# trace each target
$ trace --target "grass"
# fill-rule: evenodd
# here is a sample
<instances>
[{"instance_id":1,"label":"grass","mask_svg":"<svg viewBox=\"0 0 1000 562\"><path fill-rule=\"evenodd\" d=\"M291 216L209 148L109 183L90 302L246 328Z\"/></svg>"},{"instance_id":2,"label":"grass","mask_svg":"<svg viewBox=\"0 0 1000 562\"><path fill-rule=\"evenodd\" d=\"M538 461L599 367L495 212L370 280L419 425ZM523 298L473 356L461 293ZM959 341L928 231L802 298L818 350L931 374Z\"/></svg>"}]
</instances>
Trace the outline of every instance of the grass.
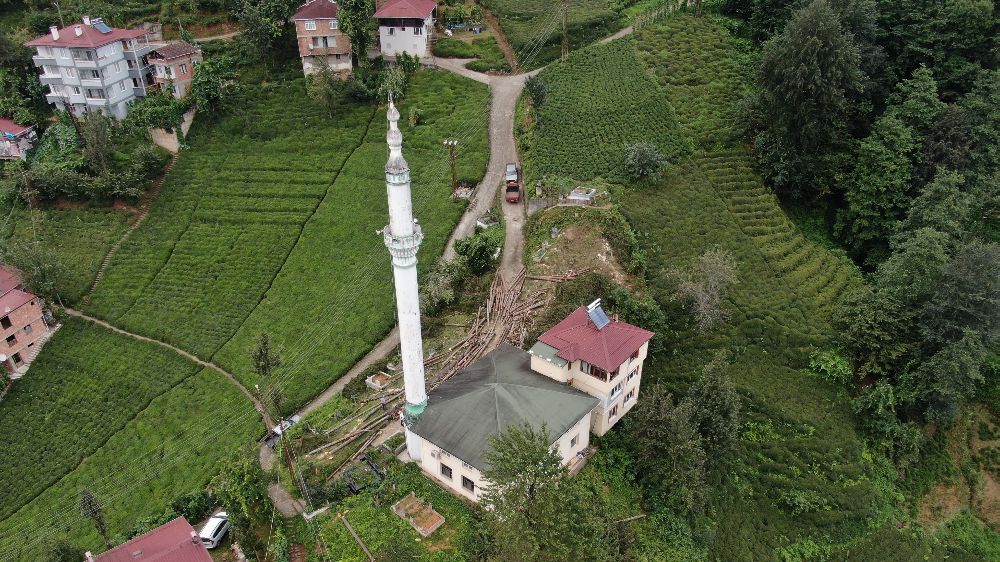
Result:
<instances>
[{"instance_id":1,"label":"grass","mask_svg":"<svg viewBox=\"0 0 1000 562\"><path fill-rule=\"evenodd\" d=\"M58 273L55 282L55 290L65 304L74 304L88 291L107 252L126 230L130 215L122 211L98 208L60 209L44 209L28 210L17 206L6 211L8 217L0 231L0 252L9 256L15 268L29 259L23 245L37 242L49 251L58 265Z\"/></svg>"},{"instance_id":2,"label":"grass","mask_svg":"<svg viewBox=\"0 0 1000 562\"><path fill-rule=\"evenodd\" d=\"M202 370L154 400L97 450L87 455L81 464L12 516L0 522L0 559L39 560L39 546L52 537L65 538L80 549L103 550L102 542L90 522L78 514L79 489L89 487L104 504L110 535L120 533L132 527L138 519L163 512L174 498L183 493L204 488L210 478L216 474L221 463L238 451L248 452L264 429L250 402L216 371Z\"/></svg>"},{"instance_id":3,"label":"grass","mask_svg":"<svg viewBox=\"0 0 1000 562\"><path fill-rule=\"evenodd\" d=\"M538 75L548 84L550 92L542 106L536 110L537 123L532 131L520 139L521 148L526 152L525 172L529 177L560 176L584 180L600 177L620 177L623 173L623 164L626 146L640 142L654 142L667 159L673 161L690 152L690 146L680 133L671 103L646 72L636 55L635 43L629 37L605 45L595 45L574 53L567 63L551 66Z\"/></svg>"},{"instance_id":4,"label":"grass","mask_svg":"<svg viewBox=\"0 0 1000 562\"><path fill-rule=\"evenodd\" d=\"M562 48L561 3L548 0L482 0L481 4L492 12L498 19L503 32L507 37L521 66L528 70L540 67L560 57ZM625 18L610 8L609 0L578 0L570 3L568 15L568 31L571 49L576 50L617 31L626 25Z\"/></svg>"},{"instance_id":5,"label":"grass","mask_svg":"<svg viewBox=\"0 0 1000 562\"><path fill-rule=\"evenodd\" d=\"M466 67L479 72L498 71L509 71L510 68L494 37L490 36L476 37L469 42L458 39L446 37L440 38L434 43L433 54L438 57L449 58L472 58L477 60L466 63Z\"/></svg>"},{"instance_id":6,"label":"grass","mask_svg":"<svg viewBox=\"0 0 1000 562\"><path fill-rule=\"evenodd\" d=\"M8 516L75 468L157 398L195 373L197 366L170 351L116 334L83 320L70 318L44 349L43 358L33 365L29 375L16 381L0 408L0 423L11 430L0 444L0 486L4 491L4 501L0 503L0 518Z\"/></svg>"},{"instance_id":7,"label":"grass","mask_svg":"<svg viewBox=\"0 0 1000 562\"><path fill-rule=\"evenodd\" d=\"M387 223L383 169L386 157L384 112L369 105L348 104L333 118L306 96L302 80L254 89L243 110L212 124L196 125L190 136L191 148L181 156L145 223L123 245L97 288L88 311L132 331L166 341L204 358L213 358L251 387L255 381L246 355L259 332L268 331L285 353L285 365L279 370L287 409L299 406L336 379L393 326L389 264L381 237L374 233ZM411 164L416 216L423 222L425 238L420 258L425 266L434 262L465 207L450 200L447 155L440 139L457 135L462 139L459 178L478 181L486 169L487 87L450 74L428 71L418 73L402 106L406 156ZM410 107L421 109L423 123L411 129L404 124Z\"/></svg>"}]
</instances>

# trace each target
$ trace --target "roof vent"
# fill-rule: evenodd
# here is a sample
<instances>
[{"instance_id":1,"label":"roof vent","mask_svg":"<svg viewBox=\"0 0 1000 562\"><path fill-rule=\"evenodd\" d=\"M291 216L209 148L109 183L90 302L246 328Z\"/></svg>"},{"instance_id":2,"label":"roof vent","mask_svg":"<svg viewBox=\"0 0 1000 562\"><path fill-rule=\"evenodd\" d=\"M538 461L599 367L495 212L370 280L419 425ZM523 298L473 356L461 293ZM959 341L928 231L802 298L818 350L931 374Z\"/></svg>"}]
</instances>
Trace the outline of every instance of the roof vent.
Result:
<instances>
[{"instance_id":1,"label":"roof vent","mask_svg":"<svg viewBox=\"0 0 1000 562\"><path fill-rule=\"evenodd\" d=\"M91 25L91 20L90 16L85 15L83 16L82 17L82 21L84 25Z\"/></svg>"},{"instance_id":2,"label":"roof vent","mask_svg":"<svg viewBox=\"0 0 1000 562\"><path fill-rule=\"evenodd\" d=\"M75 34L77 37L82 36L83 32L82 26L80 25L76 25L75 24L74 29Z\"/></svg>"},{"instance_id":3,"label":"roof vent","mask_svg":"<svg viewBox=\"0 0 1000 562\"><path fill-rule=\"evenodd\" d=\"M587 312L590 319L598 330L600 330L611 322L601 307L601 299L597 299L587 306Z\"/></svg>"},{"instance_id":4,"label":"roof vent","mask_svg":"<svg viewBox=\"0 0 1000 562\"><path fill-rule=\"evenodd\" d=\"M54 26L50 26L50 32L53 40L58 40L60 36L58 27L53 25Z\"/></svg>"}]
</instances>

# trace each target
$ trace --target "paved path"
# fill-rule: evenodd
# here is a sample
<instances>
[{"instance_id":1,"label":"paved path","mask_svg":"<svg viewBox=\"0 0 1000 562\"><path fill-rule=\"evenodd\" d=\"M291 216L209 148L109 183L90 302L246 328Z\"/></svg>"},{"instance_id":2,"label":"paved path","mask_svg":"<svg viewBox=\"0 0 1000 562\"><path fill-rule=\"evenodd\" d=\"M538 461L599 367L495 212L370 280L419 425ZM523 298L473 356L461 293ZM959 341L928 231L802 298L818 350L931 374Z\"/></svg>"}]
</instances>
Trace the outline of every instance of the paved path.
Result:
<instances>
[{"instance_id":1,"label":"paved path","mask_svg":"<svg viewBox=\"0 0 1000 562\"><path fill-rule=\"evenodd\" d=\"M102 320L92 317L81 312L70 308L64 308L65 312L71 316L77 317L99 325L109 330L132 338L141 341L152 343L168 349L182 356L203 367L211 369L225 376L231 383L242 391L253 403L255 408L264 419L267 427L273 426L272 420L259 400L250 392L231 374L213 363L203 360L192 354L163 341L132 333L112 325Z\"/></svg>"},{"instance_id":2,"label":"paved path","mask_svg":"<svg viewBox=\"0 0 1000 562\"><path fill-rule=\"evenodd\" d=\"M293 517L304 512L304 502L293 498L287 490L278 483L271 483L268 487L268 494L276 508L284 517Z\"/></svg>"}]
</instances>

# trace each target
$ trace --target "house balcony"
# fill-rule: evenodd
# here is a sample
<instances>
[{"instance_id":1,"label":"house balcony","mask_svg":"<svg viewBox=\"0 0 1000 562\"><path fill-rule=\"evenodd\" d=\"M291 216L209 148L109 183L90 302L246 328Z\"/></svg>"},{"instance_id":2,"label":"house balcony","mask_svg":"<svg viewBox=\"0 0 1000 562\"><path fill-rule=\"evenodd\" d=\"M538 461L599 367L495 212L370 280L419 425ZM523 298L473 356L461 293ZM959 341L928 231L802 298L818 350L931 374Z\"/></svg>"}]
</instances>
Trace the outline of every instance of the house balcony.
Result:
<instances>
[{"instance_id":1,"label":"house balcony","mask_svg":"<svg viewBox=\"0 0 1000 562\"><path fill-rule=\"evenodd\" d=\"M35 66L50 65L54 66L57 65L56 58L53 56L42 56L36 55L31 58Z\"/></svg>"},{"instance_id":2,"label":"house balcony","mask_svg":"<svg viewBox=\"0 0 1000 562\"><path fill-rule=\"evenodd\" d=\"M345 46L335 46L333 47L311 47L303 52L301 56L325 56L341 54L342 55L349 55L350 53L349 49Z\"/></svg>"},{"instance_id":3,"label":"house balcony","mask_svg":"<svg viewBox=\"0 0 1000 562\"><path fill-rule=\"evenodd\" d=\"M60 74L43 74L39 76L39 81L44 85L63 84L63 76Z\"/></svg>"},{"instance_id":4,"label":"house balcony","mask_svg":"<svg viewBox=\"0 0 1000 562\"><path fill-rule=\"evenodd\" d=\"M81 79L79 84L83 87L98 88L103 88L104 85L101 79L89 78L85 79Z\"/></svg>"},{"instance_id":5,"label":"house balcony","mask_svg":"<svg viewBox=\"0 0 1000 562\"><path fill-rule=\"evenodd\" d=\"M98 65L98 61L94 60L86 59L73 59L73 63L77 68L88 69L97 69Z\"/></svg>"}]
</instances>

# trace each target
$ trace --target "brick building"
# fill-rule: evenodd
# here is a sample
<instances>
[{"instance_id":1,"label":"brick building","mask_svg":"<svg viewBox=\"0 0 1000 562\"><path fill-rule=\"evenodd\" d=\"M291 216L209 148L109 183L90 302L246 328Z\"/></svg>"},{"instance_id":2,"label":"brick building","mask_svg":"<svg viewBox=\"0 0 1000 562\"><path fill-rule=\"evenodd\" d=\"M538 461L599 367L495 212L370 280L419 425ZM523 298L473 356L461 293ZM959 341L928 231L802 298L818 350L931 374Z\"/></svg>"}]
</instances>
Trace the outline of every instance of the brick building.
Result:
<instances>
[{"instance_id":1,"label":"brick building","mask_svg":"<svg viewBox=\"0 0 1000 562\"><path fill-rule=\"evenodd\" d=\"M351 45L349 38L341 31L338 17L339 7L334 0L309 0L298 9L293 16L303 72L307 75L314 73L324 64L336 72L350 72L352 68Z\"/></svg>"},{"instance_id":2,"label":"brick building","mask_svg":"<svg viewBox=\"0 0 1000 562\"><path fill-rule=\"evenodd\" d=\"M198 47L182 41L176 41L157 48L148 55L148 59L153 68L153 80L160 87L161 91L168 92L179 99L187 95L190 90L196 64L203 60L202 50Z\"/></svg>"},{"instance_id":3,"label":"brick building","mask_svg":"<svg viewBox=\"0 0 1000 562\"><path fill-rule=\"evenodd\" d=\"M29 354L33 357L36 344L40 345L39 341L45 338L48 328L43 318L42 299L21 289L19 281L13 272L0 268L0 335L3 339L0 343L0 359L9 373L14 373L30 361Z\"/></svg>"}]
</instances>

